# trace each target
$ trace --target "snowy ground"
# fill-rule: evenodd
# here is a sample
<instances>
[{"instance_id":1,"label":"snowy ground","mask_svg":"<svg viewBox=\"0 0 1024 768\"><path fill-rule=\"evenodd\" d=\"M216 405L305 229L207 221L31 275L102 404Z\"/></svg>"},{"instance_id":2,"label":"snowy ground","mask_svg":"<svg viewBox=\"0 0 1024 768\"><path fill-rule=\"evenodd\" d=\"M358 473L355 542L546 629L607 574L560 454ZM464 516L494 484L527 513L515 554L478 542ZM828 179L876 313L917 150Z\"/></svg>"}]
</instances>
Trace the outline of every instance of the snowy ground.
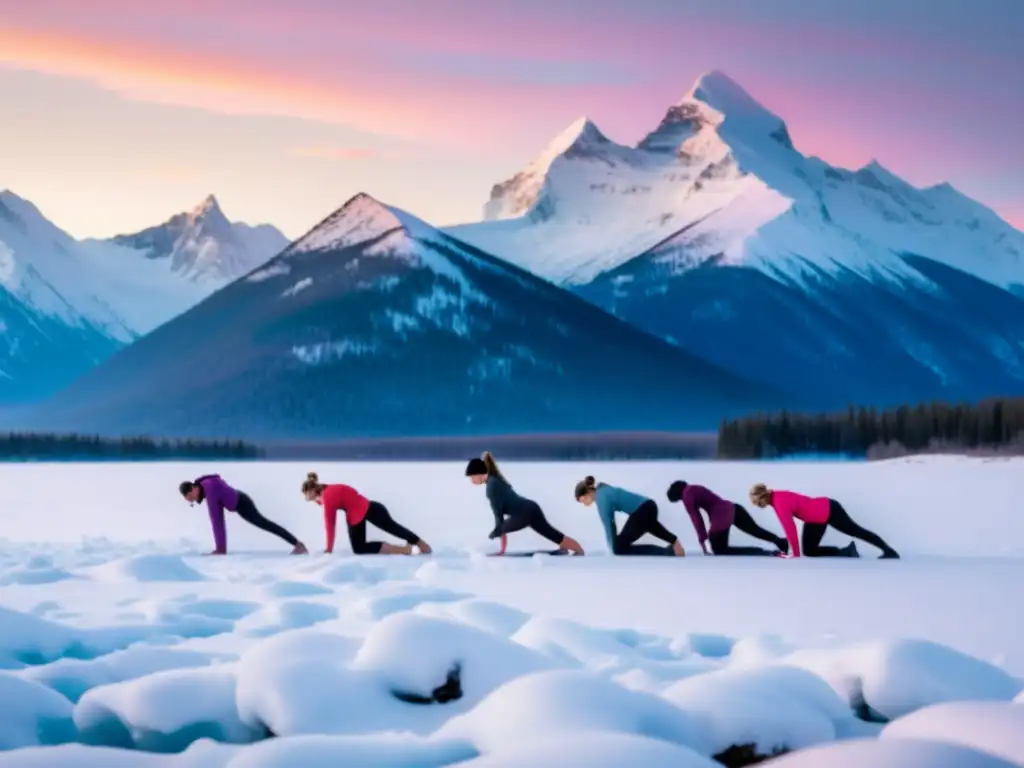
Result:
<instances>
[{"instance_id":1,"label":"snowy ground","mask_svg":"<svg viewBox=\"0 0 1024 768\"><path fill-rule=\"evenodd\" d=\"M716 766L788 749L772 766L1024 766L1024 618L1024 517L1017 506L1023 461L935 458L868 464L508 464L504 470L518 490L542 502L553 523L583 542L587 558L488 559L484 536L493 524L482 491L465 481L462 464L3 465L0 472L5 498L0 533L0 765L205 768L269 766ZM740 501L753 482L838 497L858 521L889 539L905 559L879 562L866 544L860 561L703 558L682 507L663 501L666 485L677 478L703 483ZM229 518L229 558L202 557L211 546L205 510L189 508L176 493L177 482L212 469L251 494L266 515L290 528L317 552L323 540L319 509L302 502L298 488L307 470L358 486L436 547L432 557L286 556L276 540ZM614 558L605 555L596 514L572 502L572 484L586 473L652 496L693 556L682 560ZM509 548L531 548L541 542L525 534ZM778 529L771 513L754 512L768 528Z\"/></svg>"}]
</instances>

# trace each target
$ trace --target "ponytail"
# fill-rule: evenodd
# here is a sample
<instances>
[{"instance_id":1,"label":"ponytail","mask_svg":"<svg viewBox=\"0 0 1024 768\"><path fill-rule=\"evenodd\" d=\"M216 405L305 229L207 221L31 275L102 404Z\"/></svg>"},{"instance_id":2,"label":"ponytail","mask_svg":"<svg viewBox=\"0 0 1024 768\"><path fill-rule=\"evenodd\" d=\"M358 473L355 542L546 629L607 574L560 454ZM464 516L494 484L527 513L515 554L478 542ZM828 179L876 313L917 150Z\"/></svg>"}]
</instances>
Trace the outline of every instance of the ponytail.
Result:
<instances>
[{"instance_id":1,"label":"ponytail","mask_svg":"<svg viewBox=\"0 0 1024 768\"><path fill-rule=\"evenodd\" d=\"M484 451L481 458L487 470L488 477L496 477L505 480L491 452L489 451Z\"/></svg>"}]
</instances>

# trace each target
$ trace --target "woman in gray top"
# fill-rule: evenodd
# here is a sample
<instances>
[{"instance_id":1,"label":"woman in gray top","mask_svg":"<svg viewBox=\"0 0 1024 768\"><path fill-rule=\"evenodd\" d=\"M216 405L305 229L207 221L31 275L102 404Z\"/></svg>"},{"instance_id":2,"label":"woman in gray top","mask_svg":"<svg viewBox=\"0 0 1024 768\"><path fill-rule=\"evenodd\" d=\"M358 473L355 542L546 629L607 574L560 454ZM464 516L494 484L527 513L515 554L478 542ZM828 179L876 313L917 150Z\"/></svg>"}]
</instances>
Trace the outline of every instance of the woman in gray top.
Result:
<instances>
[{"instance_id":1,"label":"woman in gray top","mask_svg":"<svg viewBox=\"0 0 1024 768\"><path fill-rule=\"evenodd\" d=\"M565 535L551 525L538 504L517 494L500 472L491 452L484 452L481 458L474 458L468 462L465 474L476 485L486 485L486 494L495 518L495 527L489 535L490 539L501 538L504 545L507 534L528 528L562 548L580 556L585 552L576 540Z\"/></svg>"}]
</instances>

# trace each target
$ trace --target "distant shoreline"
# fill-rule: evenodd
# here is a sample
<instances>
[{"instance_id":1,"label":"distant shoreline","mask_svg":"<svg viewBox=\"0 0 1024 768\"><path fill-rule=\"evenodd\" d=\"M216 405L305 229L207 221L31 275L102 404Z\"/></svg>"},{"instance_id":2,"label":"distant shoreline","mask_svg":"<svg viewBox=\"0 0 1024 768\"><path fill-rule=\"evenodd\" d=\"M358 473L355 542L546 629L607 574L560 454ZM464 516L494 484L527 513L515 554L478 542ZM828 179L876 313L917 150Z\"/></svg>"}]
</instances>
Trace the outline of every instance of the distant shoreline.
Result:
<instances>
[{"instance_id":1,"label":"distant shoreline","mask_svg":"<svg viewBox=\"0 0 1024 768\"><path fill-rule=\"evenodd\" d=\"M278 441L260 443L264 459L281 461L300 460L414 461L447 461L468 459L488 449L506 461L641 460L666 459L713 459L717 456L718 437L715 432L686 433L636 432L615 432L611 433L569 433L530 435L377 438L362 438L333 441Z\"/></svg>"}]
</instances>

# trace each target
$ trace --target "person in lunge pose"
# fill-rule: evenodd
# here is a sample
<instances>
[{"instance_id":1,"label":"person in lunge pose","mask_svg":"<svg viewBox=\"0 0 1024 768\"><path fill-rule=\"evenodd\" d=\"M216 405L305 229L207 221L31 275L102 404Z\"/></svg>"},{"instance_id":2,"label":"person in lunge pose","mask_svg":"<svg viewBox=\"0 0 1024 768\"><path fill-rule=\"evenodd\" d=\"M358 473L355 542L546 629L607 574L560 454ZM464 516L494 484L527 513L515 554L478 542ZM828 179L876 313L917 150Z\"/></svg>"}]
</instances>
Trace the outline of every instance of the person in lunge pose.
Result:
<instances>
[{"instance_id":1,"label":"person in lunge pose","mask_svg":"<svg viewBox=\"0 0 1024 768\"><path fill-rule=\"evenodd\" d=\"M501 549L500 554L504 554L508 534L528 528L557 545L561 549L570 551L577 555L585 554L577 540L565 535L551 525L538 504L517 494L501 473L491 453L485 451L480 458L473 458L468 462L465 473L474 485L486 485L486 495L494 515L495 527L489 535L491 539L501 538Z\"/></svg>"},{"instance_id":2,"label":"person in lunge pose","mask_svg":"<svg viewBox=\"0 0 1024 768\"><path fill-rule=\"evenodd\" d=\"M677 537L665 528L658 519L658 509L655 501L615 486L596 482L594 477L589 476L575 486L575 497L578 502L588 507L596 503L610 552L616 555L651 555L684 556L685 552ZM668 547L653 545L641 545L635 544L646 532L668 543ZM621 531L616 531L615 512L623 512L628 518Z\"/></svg>"},{"instance_id":3,"label":"person in lunge pose","mask_svg":"<svg viewBox=\"0 0 1024 768\"><path fill-rule=\"evenodd\" d=\"M733 546L729 544L730 529L734 526L740 531L760 540L774 544L781 552L788 553L789 547L787 540L760 527L742 506L721 498L704 486L688 483L684 481L674 481L667 490L667 498L671 503L682 501L690 517L701 547L705 554L724 555L773 555L778 553L754 546ZM709 526L706 530L701 510L708 515Z\"/></svg>"},{"instance_id":4,"label":"person in lunge pose","mask_svg":"<svg viewBox=\"0 0 1024 768\"><path fill-rule=\"evenodd\" d=\"M258 510L253 501L247 494L228 485L219 475L212 474L202 476L193 481L185 481L179 484L179 492L191 504L206 502L213 531L215 548L209 555L223 555L227 553L227 542L224 510L236 512L241 518L252 525L275 535L293 546L291 554L306 554L308 551L304 544L283 527L264 517Z\"/></svg>"},{"instance_id":5,"label":"person in lunge pose","mask_svg":"<svg viewBox=\"0 0 1024 768\"><path fill-rule=\"evenodd\" d=\"M410 555L414 546L418 548L421 554L430 554L431 547L416 534L396 522L383 504L368 499L350 486L339 484L321 484L316 472L310 472L300 488L306 500L323 506L326 540L325 553L333 553L335 541L337 514L339 510L344 510L350 543L353 554L395 554ZM405 541L404 546L376 541L367 541L367 522L389 534Z\"/></svg>"},{"instance_id":6,"label":"person in lunge pose","mask_svg":"<svg viewBox=\"0 0 1024 768\"><path fill-rule=\"evenodd\" d=\"M750 496L751 503L760 508L773 507L786 534L792 551L789 557L798 557L802 555L809 557L859 557L855 541L843 548L821 545L821 541L829 525L840 533L868 542L882 551L881 559L895 559L899 557L896 551L876 534L863 528L854 522L839 501L825 497L808 497L794 492L770 489L762 483L751 487ZM798 539L795 518L803 522L802 536Z\"/></svg>"}]
</instances>

